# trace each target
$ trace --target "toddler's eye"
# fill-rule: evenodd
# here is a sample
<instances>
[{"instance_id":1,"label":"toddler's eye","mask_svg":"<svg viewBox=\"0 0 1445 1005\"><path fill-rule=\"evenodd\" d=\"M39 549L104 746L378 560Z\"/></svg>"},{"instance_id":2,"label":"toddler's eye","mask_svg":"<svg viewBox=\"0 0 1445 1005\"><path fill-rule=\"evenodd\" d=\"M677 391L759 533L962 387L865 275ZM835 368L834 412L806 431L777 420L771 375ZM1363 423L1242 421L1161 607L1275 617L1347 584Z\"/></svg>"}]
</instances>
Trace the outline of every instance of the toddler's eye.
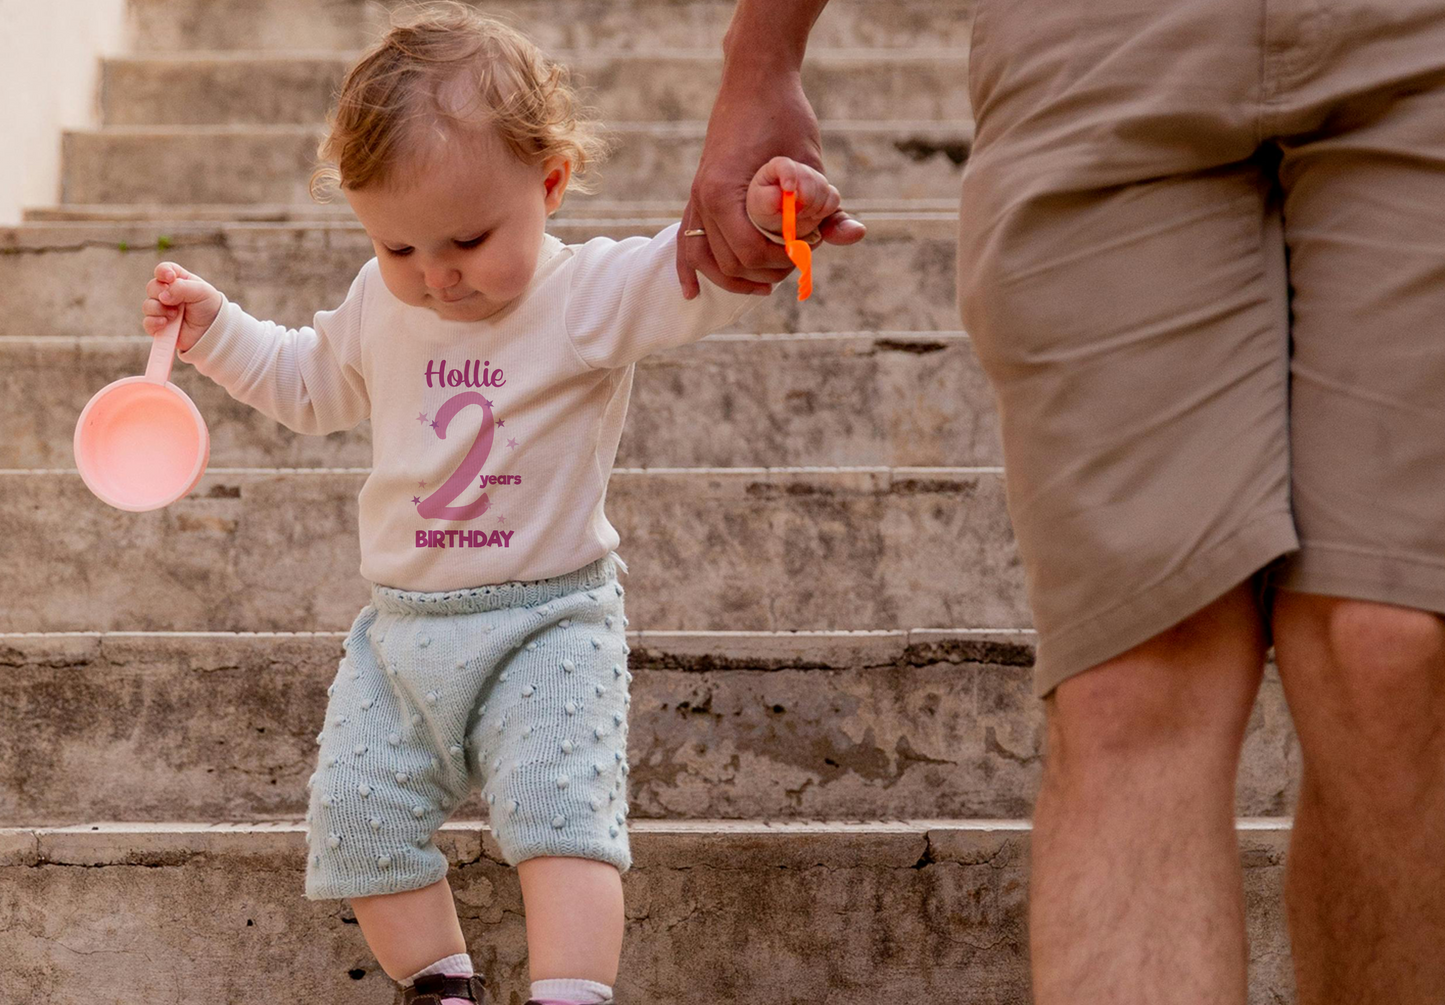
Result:
<instances>
[{"instance_id":1,"label":"toddler's eye","mask_svg":"<svg viewBox=\"0 0 1445 1005\"><path fill-rule=\"evenodd\" d=\"M410 254L413 250L410 246L406 246L399 249L394 249L387 246L383 245L390 254L397 257L404 257Z\"/></svg>"},{"instance_id":2,"label":"toddler's eye","mask_svg":"<svg viewBox=\"0 0 1445 1005\"><path fill-rule=\"evenodd\" d=\"M490 232L488 232L470 240L454 242L460 247L466 249L477 247L489 236Z\"/></svg>"}]
</instances>

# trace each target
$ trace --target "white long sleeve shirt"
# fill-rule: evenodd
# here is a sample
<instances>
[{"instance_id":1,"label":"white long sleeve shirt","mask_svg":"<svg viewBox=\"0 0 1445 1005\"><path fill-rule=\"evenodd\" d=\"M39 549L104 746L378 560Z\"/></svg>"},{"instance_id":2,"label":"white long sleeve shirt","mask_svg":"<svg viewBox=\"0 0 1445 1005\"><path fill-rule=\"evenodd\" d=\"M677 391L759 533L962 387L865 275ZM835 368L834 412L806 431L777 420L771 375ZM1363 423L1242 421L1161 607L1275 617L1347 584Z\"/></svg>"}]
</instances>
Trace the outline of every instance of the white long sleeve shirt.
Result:
<instances>
[{"instance_id":1,"label":"white long sleeve shirt","mask_svg":"<svg viewBox=\"0 0 1445 1005\"><path fill-rule=\"evenodd\" d=\"M729 293L700 278L700 296L683 300L674 265L677 224L652 238L598 239L572 246L546 234L535 276L522 294L494 317L475 322L448 321L398 300L385 288L375 258L362 267L341 307L315 314L314 326L294 330L253 318L229 300L205 335L179 356L241 400L295 431L319 436L372 419L373 467L359 494L360 574L371 582L402 589L433 592L560 575L584 566L618 547L619 536L604 514L605 495L625 418L636 361L655 351L692 342L731 323L757 302L756 296Z\"/></svg>"}]
</instances>

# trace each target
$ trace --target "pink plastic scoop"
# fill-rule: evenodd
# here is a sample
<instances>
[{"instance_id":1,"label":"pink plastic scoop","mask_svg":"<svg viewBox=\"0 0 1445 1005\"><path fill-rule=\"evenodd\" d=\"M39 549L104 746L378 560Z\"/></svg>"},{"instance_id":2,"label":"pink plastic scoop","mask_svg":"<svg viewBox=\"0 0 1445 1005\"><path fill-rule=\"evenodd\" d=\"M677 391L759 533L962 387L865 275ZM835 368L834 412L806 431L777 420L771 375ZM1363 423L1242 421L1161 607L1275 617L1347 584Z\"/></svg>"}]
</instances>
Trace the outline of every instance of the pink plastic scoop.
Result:
<instances>
[{"instance_id":1,"label":"pink plastic scoop","mask_svg":"<svg viewBox=\"0 0 1445 1005\"><path fill-rule=\"evenodd\" d=\"M182 323L183 309L153 342L144 375L123 378L106 385L91 398L79 416L74 435L74 454L79 471L87 487L103 502L123 510L140 512L165 507L189 493L203 475L209 456L209 433L203 418L191 399L176 385L168 381Z\"/></svg>"}]
</instances>

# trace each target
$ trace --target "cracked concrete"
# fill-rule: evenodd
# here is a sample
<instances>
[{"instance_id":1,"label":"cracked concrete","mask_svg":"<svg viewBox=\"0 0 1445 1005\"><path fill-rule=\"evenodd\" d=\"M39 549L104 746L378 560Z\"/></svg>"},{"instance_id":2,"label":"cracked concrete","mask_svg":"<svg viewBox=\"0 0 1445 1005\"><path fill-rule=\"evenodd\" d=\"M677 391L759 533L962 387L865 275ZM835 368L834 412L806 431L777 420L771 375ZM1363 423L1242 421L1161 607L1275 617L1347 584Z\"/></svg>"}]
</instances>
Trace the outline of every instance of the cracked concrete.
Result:
<instances>
[{"instance_id":1,"label":"cracked concrete","mask_svg":"<svg viewBox=\"0 0 1445 1005\"><path fill-rule=\"evenodd\" d=\"M917 344L899 335L887 340L863 334L807 338L759 336L713 338L640 361L617 463L619 467L693 467L817 465L928 465L989 466L1001 464L996 414L968 340L958 332ZM63 339L38 336L0 340L0 425L15 432L0 444L0 469L72 467L74 419L97 388L140 364L150 343L148 337ZM371 424L322 437L298 435L238 401L190 367L175 367L171 379L197 403L211 431L211 467L369 467L371 460ZM709 435L699 437L692 416L709 415ZM801 394L809 401L805 411L790 406ZM876 352L883 342L901 349Z\"/></svg>"},{"instance_id":2,"label":"cracked concrete","mask_svg":"<svg viewBox=\"0 0 1445 1005\"><path fill-rule=\"evenodd\" d=\"M629 793L634 819L749 818L1024 817L1037 790L1044 733L1041 705L1032 697L1028 645L1006 663L979 663L935 632L914 645L901 633L817 635L634 634ZM315 765L314 739L342 650L340 635L0 635L0 661L13 699L0 707L0 821L57 824L82 820L295 820L305 812L305 780ZM1271 667L1247 730L1239 776L1238 811L1246 816L1281 814L1292 804L1299 774L1297 749L1277 675ZM476 792L454 812L483 818L485 803Z\"/></svg>"},{"instance_id":3,"label":"cracked concrete","mask_svg":"<svg viewBox=\"0 0 1445 1005\"><path fill-rule=\"evenodd\" d=\"M631 619L636 627L700 630L978 625L1028 627L1028 607L1005 503L1003 477L994 469L930 469L927 479L914 477L915 468L615 470L608 489L609 517L627 543ZM0 474L0 533L11 542L12 572L0 587L6 629L23 632L104 629L345 630L370 596L357 572L356 497L364 472L211 470L192 494L161 512L125 514L97 502L75 473Z\"/></svg>"}]
</instances>

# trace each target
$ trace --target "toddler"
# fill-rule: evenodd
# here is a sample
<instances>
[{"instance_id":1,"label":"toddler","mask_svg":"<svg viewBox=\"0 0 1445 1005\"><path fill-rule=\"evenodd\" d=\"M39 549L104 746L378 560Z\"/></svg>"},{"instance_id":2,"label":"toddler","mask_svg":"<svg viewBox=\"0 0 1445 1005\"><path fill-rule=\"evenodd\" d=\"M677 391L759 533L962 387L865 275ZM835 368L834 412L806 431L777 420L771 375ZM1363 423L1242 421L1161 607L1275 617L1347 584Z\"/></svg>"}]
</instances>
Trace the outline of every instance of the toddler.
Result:
<instances>
[{"instance_id":1,"label":"toddler","mask_svg":"<svg viewBox=\"0 0 1445 1005\"><path fill-rule=\"evenodd\" d=\"M179 356L244 401L297 432L320 435L372 421L373 465L359 496L360 570L372 593L349 631L320 734L317 770L310 777L305 897L350 899L367 942L409 1004L484 1002L484 981L473 972L434 835L452 809L480 784L501 853L518 871L525 904L533 1004L611 1002L624 929L620 874L630 868L626 798L628 673L619 538L602 508L638 359L698 339L738 319L756 299L704 283L696 298L683 298L675 263L679 226L645 237L565 245L544 229L570 185L606 152L594 129L579 116L567 76L518 33L461 5L428 6L396 26L349 70L321 152L325 167L312 182L338 184L375 247L340 306L297 331L253 318L200 277L169 261L156 268L143 309L152 336L184 309ZM816 244L816 224L839 208L839 194L815 170L780 157L761 167L746 194L749 215L760 229L777 235L783 188L798 192L798 231Z\"/></svg>"}]
</instances>

